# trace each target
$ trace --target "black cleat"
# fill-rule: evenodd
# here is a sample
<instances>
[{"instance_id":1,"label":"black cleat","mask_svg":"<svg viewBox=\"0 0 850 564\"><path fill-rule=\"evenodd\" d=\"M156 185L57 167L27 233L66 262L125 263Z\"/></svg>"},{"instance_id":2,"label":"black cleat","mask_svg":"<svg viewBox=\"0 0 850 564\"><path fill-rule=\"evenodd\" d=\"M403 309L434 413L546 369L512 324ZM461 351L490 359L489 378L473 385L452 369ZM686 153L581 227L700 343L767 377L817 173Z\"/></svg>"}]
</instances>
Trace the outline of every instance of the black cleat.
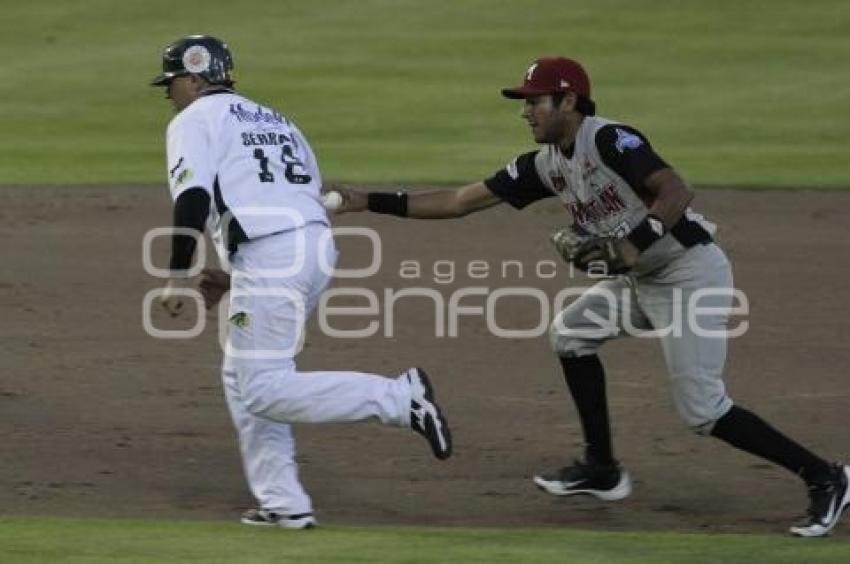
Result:
<instances>
[{"instance_id":1,"label":"black cleat","mask_svg":"<svg viewBox=\"0 0 850 564\"><path fill-rule=\"evenodd\" d=\"M631 481L627 472L619 464L605 465L587 463L577 459L572 466L567 466L551 472L535 475L533 479L538 488L552 495L563 496L582 494L591 495L600 499L608 501L620 500L629 496L631 492Z\"/></svg>"},{"instance_id":2,"label":"black cleat","mask_svg":"<svg viewBox=\"0 0 850 564\"><path fill-rule=\"evenodd\" d=\"M452 453L452 443L450 430L447 422L435 400L432 386L425 371L419 368L411 368L407 373L411 391L410 425L413 430L425 437L428 441L436 458L444 460L450 457Z\"/></svg>"},{"instance_id":3,"label":"black cleat","mask_svg":"<svg viewBox=\"0 0 850 564\"><path fill-rule=\"evenodd\" d=\"M307 513L291 515L287 515L264 509L251 509L243 513L240 520L242 524L264 527L280 527L290 529L310 529L315 528L318 524L312 513Z\"/></svg>"},{"instance_id":4,"label":"black cleat","mask_svg":"<svg viewBox=\"0 0 850 564\"><path fill-rule=\"evenodd\" d=\"M820 537L829 535L839 521L843 512L850 503L850 466L838 464L833 464L830 480L819 483L813 483L808 486L810 501L806 518L801 522L790 528L791 535L802 537Z\"/></svg>"}]
</instances>

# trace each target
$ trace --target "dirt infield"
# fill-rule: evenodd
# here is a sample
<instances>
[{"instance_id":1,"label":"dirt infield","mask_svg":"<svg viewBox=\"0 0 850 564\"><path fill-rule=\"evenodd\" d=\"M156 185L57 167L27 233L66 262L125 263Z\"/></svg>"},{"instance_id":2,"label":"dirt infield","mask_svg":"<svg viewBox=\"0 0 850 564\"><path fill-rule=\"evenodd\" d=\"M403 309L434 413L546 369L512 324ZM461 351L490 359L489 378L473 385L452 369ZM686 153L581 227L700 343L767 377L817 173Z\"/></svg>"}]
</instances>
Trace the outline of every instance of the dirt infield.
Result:
<instances>
[{"instance_id":1,"label":"dirt infield","mask_svg":"<svg viewBox=\"0 0 850 564\"><path fill-rule=\"evenodd\" d=\"M0 469L0 508L9 515L232 519L250 503L218 377L219 351L213 322L196 340L164 341L148 337L142 326L142 297L160 283L142 270L141 241L148 228L169 224L170 212L165 187L4 188L0 220L3 263L0 272L0 352L0 426L3 430ZM416 363L429 369L454 430L457 456L443 464L432 459L426 445L404 431L372 425L297 427L302 475L322 520L329 523L542 526L594 528L781 532L806 507L805 491L790 475L686 430L674 412L657 342L633 339L612 344L604 349L618 454L636 479L633 497L610 505L587 499L555 499L536 491L529 479L534 471L564 463L581 450L578 422L545 337L505 340L491 335L482 316L461 316L457 338L436 337L434 308L423 298L397 304L392 338L381 336L388 327L381 318L378 336L358 340L329 338L314 323L299 362L301 369L353 369L391 374ZM728 382L732 397L830 458L850 458L850 431L847 422L849 348L846 344L850 307L847 294L850 193L716 191L700 191L695 207L720 224L720 238L735 266L736 284L750 298L749 332L731 343ZM383 237L382 269L362 285L379 293L412 285L436 289L447 299L461 287L540 287L550 298L566 285L587 284L581 279L538 277L534 265L554 258L545 236L563 218L556 203L544 203L519 213L505 206L458 221L415 222L365 214L342 216L336 224L373 226ZM534 328L542 318L534 302L517 297L500 299L497 320L502 327ZM341 239L342 266L364 266L370 249L362 239ZM418 260L423 272L418 280L400 277L403 260ZM335 321L336 327L364 327L369 319ZM513 267L502 277L503 260L520 261L523 277ZM453 261L457 279L442 285L450 267L439 260ZM467 297L464 305L483 305L485 298ZM163 265L165 246L156 246L154 256ZM156 311L153 322L164 329L168 322ZM848 523L836 535L850 537Z\"/></svg>"}]
</instances>

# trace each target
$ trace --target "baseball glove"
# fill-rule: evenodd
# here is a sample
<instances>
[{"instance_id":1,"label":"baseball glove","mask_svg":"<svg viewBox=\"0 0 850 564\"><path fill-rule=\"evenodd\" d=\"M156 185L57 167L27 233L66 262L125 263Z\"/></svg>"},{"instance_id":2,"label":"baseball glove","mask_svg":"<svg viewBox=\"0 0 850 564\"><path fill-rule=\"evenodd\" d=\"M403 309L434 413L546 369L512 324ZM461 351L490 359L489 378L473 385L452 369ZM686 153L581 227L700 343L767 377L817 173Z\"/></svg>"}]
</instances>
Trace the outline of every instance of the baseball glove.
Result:
<instances>
[{"instance_id":1,"label":"baseball glove","mask_svg":"<svg viewBox=\"0 0 850 564\"><path fill-rule=\"evenodd\" d=\"M573 225L571 226L559 228L552 232L550 239L558 252L565 261L572 262L575 258L579 248L592 237L589 233L579 226Z\"/></svg>"},{"instance_id":2,"label":"baseball glove","mask_svg":"<svg viewBox=\"0 0 850 564\"><path fill-rule=\"evenodd\" d=\"M556 249L565 261L572 263L575 267L586 272L590 269L593 263L599 263L600 266L604 265L605 274L612 275L623 274L632 267L624 256L619 240L613 237L594 236L579 226L574 225L555 230L550 238Z\"/></svg>"},{"instance_id":3,"label":"baseball glove","mask_svg":"<svg viewBox=\"0 0 850 564\"><path fill-rule=\"evenodd\" d=\"M628 263L623 251L620 240L614 237L594 237L582 243L576 251L572 262L578 268L586 272L590 269L593 263L604 263L606 275L616 275L623 274L629 271L632 265Z\"/></svg>"}]
</instances>

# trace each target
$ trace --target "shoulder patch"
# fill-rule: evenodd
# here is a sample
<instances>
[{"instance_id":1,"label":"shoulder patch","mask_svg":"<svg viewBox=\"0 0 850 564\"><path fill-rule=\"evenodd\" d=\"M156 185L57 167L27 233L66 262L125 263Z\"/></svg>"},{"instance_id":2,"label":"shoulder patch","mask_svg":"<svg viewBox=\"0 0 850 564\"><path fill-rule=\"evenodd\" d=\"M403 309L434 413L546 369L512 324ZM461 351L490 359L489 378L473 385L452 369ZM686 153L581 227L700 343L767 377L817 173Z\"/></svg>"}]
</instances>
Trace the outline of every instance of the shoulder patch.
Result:
<instances>
[{"instance_id":1,"label":"shoulder patch","mask_svg":"<svg viewBox=\"0 0 850 564\"><path fill-rule=\"evenodd\" d=\"M637 135L616 127L615 131L617 135L615 143L616 148L620 153L624 153L628 149L635 149L643 145L643 140Z\"/></svg>"},{"instance_id":2,"label":"shoulder patch","mask_svg":"<svg viewBox=\"0 0 850 564\"><path fill-rule=\"evenodd\" d=\"M178 175L175 181L175 187L179 187L185 184L193 178L193 174L191 169L185 167Z\"/></svg>"},{"instance_id":3,"label":"shoulder patch","mask_svg":"<svg viewBox=\"0 0 850 564\"><path fill-rule=\"evenodd\" d=\"M181 156L176 164L169 171L169 175L174 181L174 186L178 188L193 178L193 174L192 170L185 166L184 157Z\"/></svg>"}]
</instances>

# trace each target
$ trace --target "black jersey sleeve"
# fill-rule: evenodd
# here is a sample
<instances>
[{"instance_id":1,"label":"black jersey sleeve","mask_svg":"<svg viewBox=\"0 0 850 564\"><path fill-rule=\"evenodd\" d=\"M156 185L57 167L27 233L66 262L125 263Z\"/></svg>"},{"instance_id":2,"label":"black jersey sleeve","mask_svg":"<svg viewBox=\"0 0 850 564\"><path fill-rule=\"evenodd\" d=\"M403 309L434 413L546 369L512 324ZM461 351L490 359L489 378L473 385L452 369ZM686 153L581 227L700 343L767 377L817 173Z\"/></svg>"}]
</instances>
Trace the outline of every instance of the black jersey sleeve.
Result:
<instances>
[{"instance_id":1,"label":"black jersey sleeve","mask_svg":"<svg viewBox=\"0 0 850 564\"><path fill-rule=\"evenodd\" d=\"M194 187L182 192L175 201L173 213L173 223L174 227L190 229L202 233L210 210L210 196L204 188ZM172 250L170 262L170 271L181 272L190 268L196 245L196 238L189 235L175 233L172 237Z\"/></svg>"},{"instance_id":2,"label":"black jersey sleeve","mask_svg":"<svg viewBox=\"0 0 850 564\"><path fill-rule=\"evenodd\" d=\"M648 176L657 171L670 166L655 152L644 135L632 127L617 124L605 125L597 131L595 138L596 145L603 162L625 180L638 194L645 190L644 182Z\"/></svg>"},{"instance_id":3,"label":"black jersey sleeve","mask_svg":"<svg viewBox=\"0 0 850 564\"><path fill-rule=\"evenodd\" d=\"M519 156L502 169L483 182L491 192L518 210L538 200L554 196L553 192L546 187L541 180L535 166L534 161L538 151L533 151Z\"/></svg>"}]
</instances>

